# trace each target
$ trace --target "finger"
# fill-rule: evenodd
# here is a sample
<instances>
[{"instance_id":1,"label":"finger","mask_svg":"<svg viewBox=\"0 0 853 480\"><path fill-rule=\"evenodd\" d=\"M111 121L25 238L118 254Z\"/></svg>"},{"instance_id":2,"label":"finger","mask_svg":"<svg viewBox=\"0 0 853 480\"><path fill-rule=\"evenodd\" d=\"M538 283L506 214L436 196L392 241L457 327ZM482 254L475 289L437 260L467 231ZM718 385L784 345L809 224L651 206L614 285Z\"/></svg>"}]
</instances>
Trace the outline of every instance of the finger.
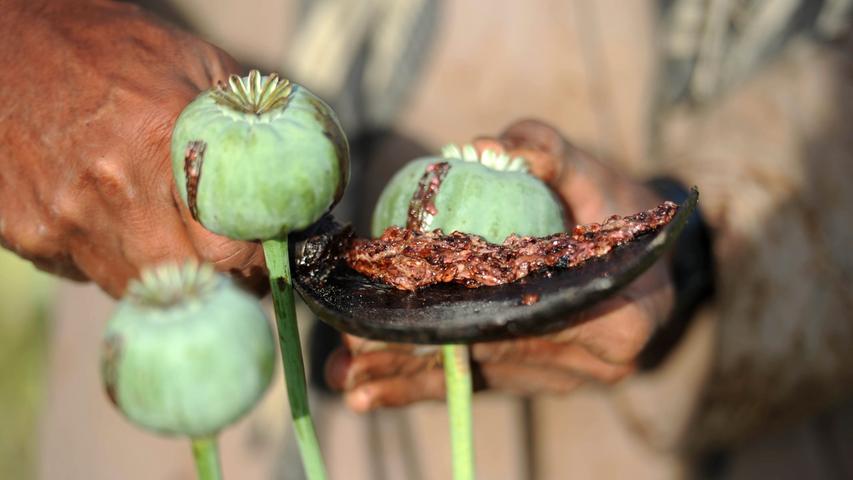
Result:
<instances>
[{"instance_id":1,"label":"finger","mask_svg":"<svg viewBox=\"0 0 853 480\"><path fill-rule=\"evenodd\" d=\"M381 350L392 350L398 352L415 354L420 355L429 354L438 350L438 346L430 345L420 345L399 343L387 342L369 339L347 334L343 334L343 344L354 354L361 354Z\"/></svg>"},{"instance_id":2,"label":"finger","mask_svg":"<svg viewBox=\"0 0 853 480\"><path fill-rule=\"evenodd\" d=\"M128 281L137 276L138 272L120 253L121 249L117 237L110 236L104 237L96 244L81 236L75 236L70 242L70 249L73 261L88 278L96 283L108 294L114 298L120 298L124 292Z\"/></svg>"},{"instance_id":3,"label":"finger","mask_svg":"<svg viewBox=\"0 0 853 480\"><path fill-rule=\"evenodd\" d=\"M506 145L507 149L526 148L536 150L553 155L559 156L565 153L565 141L559 131L554 127L540 120L527 118L519 120L514 122L505 129L500 135L500 140Z\"/></svg>"},{"instance_id":4,"label":"finger","mask_svg":"<svg viewBox=\"0 0 853 480\"><path fill-rule=\"evenodd\" d=\"M262 246L257 242L236 241L211 232L194 219L181 198L172 176L170 158L167 153L164 157L163 167L154 174L160 185L168 185L168 189L164 189L170 197L169 206L175 211L182 222L190 243L202 261L212 263L217 270L226 272L247 288L260 293L264 292L268 287L266 266ZM238 65L227 54L209 45L205 45L206 54L209 58L206 69L213 78L207 81L221 80L227 76L227 69ZM163 131L170 133L161 137L169 140L174 118L169 117L168 121L159 122L164 126ZM181 101L180 105L174 110L179 113L185 102ZM164 143L162 150L168 152L168 143ZM203 85L198 88L208 88L210 85Z\"/></svg>"},{"instance_id":5,"label":"finger","mask_svg":"<svg viewBox=\"0 0 853 480\"><path fill-rule=\"evenodd\" d=\"M484 364L489 363L515 363L522 362L531 357L546 356L555 352L556 343L544 339L544 337L533 337L519 339L491 342L479 343L472 345L471 352L471 359Z\"/></svg>"},{"instance_id":6,"label":"finger","mask_svg":"<svg viewBox=\"0 0 853 480\"><path fill-rule=\"evenodd\" d=\"M526 157L533 174L550 185L559 193L569 210L573 221L580 223L587 223L601 220L602 211L611 214L623 214L632 213L618 210L613 199L612 185L614 177L610 171L580 150L571 145L557 129L539 120L523 119L512 124L500 135L499 139L508 155Z\"/></svg>"},{"instance_id":7,"label":"finger","mask_svg":"<svg viewBox=\"0 0 853 480\"><path fill-rule=\"evenodd\" d=\"M102 213L109 221L105 223L89 221L90 230L88 238L106 238L111 235L118 239L118 253L131 268L135 278L142 269L165 263L183 263L189 260L198 260L198 255L189 238L178 212L173 206L169 187L162 184L172 178L167 172L168 156L151 154L150 159L159 158L159 162L149 161L151 173L147 175L138 169L125 170L119 167L123 162L113 161L98 164L96 172L100 181L95 189L101 197L100 205L108 206ZM114 278L122 292L129 278ZM111 232L96 232L105 225L110 225ZM152 145L152 151L158 150Z\"/></svg>"},{"instance_id":8,"label":"finger","mask_svg":"<svg viewBox=\"0 0 853 480\"><path fill-rule=\"evenodd\" d=\"M202 261L212 263L217 270L226 272L242 284L254 291L261 292L267 288L267 271L262 246L258 243L232 240L226 237L212 233L194 219L177 192L176 186L173 193L175 207L180 214L187 235Z\"/></svg>"},{"instance_id":9,"label":"finger","mask_svg":"<svg viewBox=\"0 0 853 480\"><path fill-rule=\"evenodd\" d=\"M406 377L391 377L369 382L345 393L345 402L353 410L357 412L363 412L382 407L396 407L408 405L415 402L425 400L438 400L443 398L445 394L445 379L443 369L431 369L421 371L414 375Z\"/></svg>"},{"instance_id":10,"label":"finger","mask_svg":"<svg viewBox=\"0 0 853 480\"><path fill-rule=\"evenodd\" d=\"M182 52L185 57L184 63L185 67L184 72L190 84L199 92L210 88L220 82L226 82L231 74L243 75L245 69L230 55L214 45L193 38L189 45L193 47Z\"/></svg>"},{"instance_id":11,"label":"finger","mask_svg":"<svg viewBox=\"0 0 853 480\"><path fill-rule=\"evenodd\" d=\"M122 242L119 236L121 230L111 209L103 207L104 203L101 197L105 192L112 193L115 198L126 198L125 191L118 185L122 179L115 175L110 163L104 160L99 163L102 167L97 169L97 174L89 173L78 178L82 185L75 185L76 195L66 197L57 208L62 208L66 215L75 219L74 229L67 241L68 248L72 261L86 277L96 283L112 297L117 298L123 294L127 281L137 275L137 271L128 261L123 254ZM73 210L73 216L67 213Z\"/></svg>"},{"instance_id":12,"label":"finger","mask_svg":"<svg viewBox=\"0 0 853 480\"><path fill-rule=\"evenodd\" d=\"M387 343L372 340L348 334L344 334L342 338L344 346L348 347L348 350L354 354L365 353L371 351L383 349L387 347Z\"/></svg>"},{"instance_id":13,"label":"finger","mask_svg":"<svg viewBox=\"0 0 853 480\"><path fill-rule=\"evenodd\" d=\"M612 312L593 321L585 323L578 327L579 331L576 341L598 357L610 363L622 364L632 362L645 345L650 337L653 323L647 312L635 303L626 300L622 305Z\"/></svg>"},{"instance_id":14,"label":"finger","mask_svg":"<svg viewBox=\"0 0 853 480\"><path fill-rule=\"evenodd\" d=\"M84 234L76 235L71 244L71 251L75 262L86 275L101 286L113 297L120 297L124 292L129 280L137 277L142 269L167 262L182 263L190 259L198 259L197 255L185 232L183 225L176 213L149 213L138 209L127 213L121 218L116 218L112 215L106 213L102 221L93 218ZM109 231L98 229L102 224L111 226ZM91 242L92 238L97 238L99 242Z\"/></svg>"},{"instance_id":15,"label":"finger","mask_svg":"<svg viewBox=\"0 0 853 480\"><path fill-rule=\"evenodd\" d=\"M145 268L165 263L173 263L182 264L189 260L198 260L198 255L187 234L182 221L176 211L166 208L162 208L134 215L129 213L123 220L117 219L115 224L122 225L122 233L120 237L122 254L128 263L138 271Z\"/></svg>"},{"instance_id":16,"label":"finger","mask_svg":"<svg viewBox=\"0 0 853 480\"><path fill-rule=\"evenodd\" d=\"M553 364L558 367L582 377L604 383L611 384L623 379L635 370L633 358L629 362L621 363L612 363L601 357L597 356L584 346L577 344L566 344L555 350ZM536 357L525 365L540 365L545 366L549 365L546 358Z\"/></svg>"},{"instance_id":17,"label":"finger","mask_svg":"<svg viewBox=\"0 0 853 480\"><path fill-rule=\"evenodd\" d=\"M446 391L444 370L436 367L418 371L414 374L406 376L392 376L364 383L348 391L345 395L345 401L350 408L359 413L382 407L398 407L425 400L438 400L444 397ZM492 363L480 365L478 369L487 387L519 394L554 393L566 393L572 391L583 383L583 378L564 370L529 366L510 363Z\"/></svg>"},{"instance_id":18,"label":"finger","mask_svg":"<svg viewBox=\"0 0 853 480\"><path fill-rule=\"evenodd\" d=\"M615 381L630 373L635 358L646 344L654 328L662 320L660 312L669 312L673 299L672 288L665 271L662 267L658 266L644 274L618 295L576 315L573 319L572 326L554 334L541 337L475 344L471 356L477 361L484 363L510 362L557 366L574 370L606 382Z\"/></svg>"},{"instance_id":19,"label":"finger","mask_svg":"<svg viewBox=\"0 0 853 480\"><path fill-rule=\"evenodd\" d=\"M226 52L216 47L212 47L212 58L208 60L208 67L211 77L211 85L215 85L219 82L226 82L228 78L231 74L236 74L241 75L245 73L245 69L239 62Z\"/></svg>"},{"instance_id":20,"label":"finger","mask_svg":"<svg viewBox=\"0 0 853 480\"><path fill-rule=\"evenodd\" d=\"M561 369L578 376L606 383L612 383L621 379L633 371L633 363L621 364L611 363L597 356L591 352L583 345L571 342L555 342L542 338L535 338L522 341L504 342L499 342L495 345L489 344L475 344L472 350L472 357L482 365L493 363L505 363L521 365L527 367L541 367L549 369Z\"/></svg>"},{"instance_id":21,"label":"finger","mask_svg":"<svg viewBox=\"0 0 853 480\"><path fill-rule=\"evenodd\" d=\"M437 351L432 355L415 355L393 350L380 350L353 356L345 375L344 388L352 389L369 382L384 378L399 376L408 377L425 370L441 368L441 361Z\"/></svg>"},{"instance_id":22,"label":"finger","mask_svg":"<svg viewBox=\"0 0 853 480\"><path fill-rule=\"evenodd\" d=\"M324 377L328 386L333 389L341 391L345 388L347 375L352 361L352 355L346 347L342 346L334 350L327 359L324 368Z\"/></svg>"},{"instance_id":23,"label":"finger","mask_svg":"<svg viewBox=\"0 0 853 480\"><path fill-rule=\"evenodd\" d=\"M478 137L471 143L480 154L485 150L490 150L500 153L506 153L512 156L519 156L527 160L531 173L542 180L547 183L553 183L560 175L562 168L562 157L543 151L531 146L515 146L508 144L500 139L496 139L492 137Z\"/></svg>"},{"instance_id":24,"label":"finger","mask_svg":"<svg viewBox=\"0 0 853 480\"><path fill-rule=\"evenodd\" d=\"M564 167L568 144L560 133L552 126L544 122L533 119L523 119L512 124L500 135L500 139L504 145L509 154L525 157L530 164L532 173L547 183L554 183L562 176Z\"/></svg>"},{"instance_id":25,"label":"finger","mask_svg":"<svg viewBox=\"0 0 853 480\"><path fill-rule=\"evenodd\" d=\"M655 328L663 322L667 313L671 310L674 298L673 289L666 270L662 265L658 265L645 273L616 296L586 312L594 320L586 321L578 325L572 335L573 339L600 358L611 363L622 364L632 362L647 343ZM558 332L553 339L558 339L564 332Z\"/></svg>"},{"instance_id":26,"label":"finger","mask_svg":"<svg viewBox=\"0 0 853 480\"><path fill-rule=\"evenodd\" d=\"M594 158L568 141L553 127L539 120L526 119L513 124L502 133L500 138L504 143L509 154L528 157L535 174L552 185L571 208L575 220L580 223L600 221L603 214L628 215L640 208L649 208L653 205L639 205L635 193L639 189L623 175Z\"/></svg>"},{"instance_id":27,"label":"finger","mask_svg":"<svg viewBox=\"0 0 853 480\"><path fill-rule=\"evenodd\" d=\"M565 370L523 365L515 363L485 363L479 365L479 370L488 388L499 390L522 395L545 393L561 394L570 392L583 384L583 378Z\"/></svg>"}]
</instances>

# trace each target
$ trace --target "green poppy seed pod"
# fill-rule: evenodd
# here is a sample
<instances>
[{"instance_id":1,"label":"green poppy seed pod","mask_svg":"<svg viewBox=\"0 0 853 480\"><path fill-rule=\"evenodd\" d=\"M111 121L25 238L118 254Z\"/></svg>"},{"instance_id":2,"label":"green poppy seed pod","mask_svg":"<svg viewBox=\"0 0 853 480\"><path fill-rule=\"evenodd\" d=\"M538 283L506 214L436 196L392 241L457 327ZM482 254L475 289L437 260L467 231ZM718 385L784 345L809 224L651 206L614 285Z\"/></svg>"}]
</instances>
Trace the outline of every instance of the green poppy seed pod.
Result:
<instances>
[{"instance_id":1,"label":"green poppy seed pod","mask_svg":"<svg viewBox=\"0 0 853 480\"><path fill-rule=\"evenodd\" d=\"M188 264L182 267L167 265L143 272L141 280L132 282L125 297L107 326L102 346L102 379L109 398L126 417L139 426L160 433L196 437L212 435L237 420L254 406L270 384L274 366L275 348L273 336L265 315L256 299L213 271L212 267Z\"/></svg>"},{"instance_id":2,"label":"green poppy seed pod","mask_svg":"<svg viewBox=\"0 0 853 480\"><path fill-rule=\"evenodd\" d=\"M239 240L266 240L281 237L289 232L303 229L313 223L339 200L348 181L349 171L349 150L347 141L335 114L329 106L305 88L273 74L263 77L255 69L246 77L231 76L228 85L220 85L201 94L182 111L173 129L171 151L174 176L181 196L193 217L212 232Z\"/></svg>"},{"instance_id":3,"label":"green poppy seed pod","mask_svg":"<svg viewBox=\"0 0 853 480\"><path fill-rule=\"evenodd\" d=\"M460 148L454 145L443 148L442 157L429 157L413 160L398 172L387 185L381 194L373 215L371 230L372 236L379 236L389 225L404 226L424 231L440 229L446 233L457 231L480 236L492 243L501 243L510 235L544 236L565 231L565 219L562 203L544 183L529 173L526 160L487 150L479 154L470 144Z\"/></svg>"}]
</instances>

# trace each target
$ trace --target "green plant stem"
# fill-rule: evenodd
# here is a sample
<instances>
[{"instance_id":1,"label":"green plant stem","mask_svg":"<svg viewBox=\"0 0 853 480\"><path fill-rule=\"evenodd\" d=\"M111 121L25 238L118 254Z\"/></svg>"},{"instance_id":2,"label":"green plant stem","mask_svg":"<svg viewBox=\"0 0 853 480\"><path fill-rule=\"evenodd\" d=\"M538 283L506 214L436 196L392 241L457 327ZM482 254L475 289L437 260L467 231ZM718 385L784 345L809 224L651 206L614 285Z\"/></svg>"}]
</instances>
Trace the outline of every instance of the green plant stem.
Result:
<instances>
[{"instance_id":1,"label":"green plant stem","mask_svg":"<svg viewBox=\"0 0 853 480\"><path fill-rule=\"evenodd\" d=\"M469 361L468 347L464 345L442 345L446 382L447 402L449 411L453 474L454 480L474 480L474 464L471 409L472 395L472 382Z\"/></svg>"},{"instance_id":2,"label":"green plant stem","mask_svg":"<svg viewBox=\"0 0 853 480\"><path fill-rule=\"evenodd\" d=\"M305 374L293 294L287 238L280 240L269 240L262 242L269 274L277 324L287 390L295 432L306 475L309 480L322 480L326 478L326 472L309 407Z\"/></svg>"},{"instance_id":3,"label":"green plant stem","mask_svg":"<svg viewBox=\"0 0 853 480\"><path fill-rule=\"evenodd\" d=\"M221 480L222 476L219 459L217 443L216 437L200 437L191 439L193 456L196 464L198 480Z\"/></svg>"}]
</instances>

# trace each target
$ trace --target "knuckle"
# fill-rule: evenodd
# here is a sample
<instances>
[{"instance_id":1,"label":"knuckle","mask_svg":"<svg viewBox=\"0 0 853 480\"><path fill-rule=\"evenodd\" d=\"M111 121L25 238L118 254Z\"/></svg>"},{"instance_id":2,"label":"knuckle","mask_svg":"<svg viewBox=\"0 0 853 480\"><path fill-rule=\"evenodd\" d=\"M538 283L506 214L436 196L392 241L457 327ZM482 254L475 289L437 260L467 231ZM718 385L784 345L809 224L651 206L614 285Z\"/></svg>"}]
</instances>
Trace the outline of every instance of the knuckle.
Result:
<instances>
[{"instance_id":1,"label":"knuckle","mask_svg":"<svg viewBox=\"0 0 853 480\"><path fill-rule=\"evenodd\" d=\"M207 50L208 54L207 61L207 68L209 72L211 85L213 85L218 81L226 81L230 74L238 73L239 66L235 60L226 53L213 45L207 45Z\"/></svg>"},{"instance_id":2,"label":"knuckle","mask_svg":"<svg viewBox=\"0 0 853 480\"><path fill-rule=\"evenodd\" d=\"M620 364L627 364L633 362L638 354L645 346L651 334L652 328L652 322L647 314L634 303L630 303L617 314L609 317L596 320L584 335L584 343L593 353L611 363Z\"/></svg>"},{"instance_id":3,"label":"knuckle","mask_svg":"<svg viewBox=\"0 0 853 480\"><path fill-rule=\"evenodd\" d=\"M259 246L251 243L223 240L210 246L210 248L203 249L199 252L203 258L212 263L217 269L244 276L251 276L260 268L264 265L263 259L262 250Z\"/></svg>"},{"instance_id":4,"label":"knuckle","mask_svg":"<svg viewBox=\"0 0 853 480\"><path fill-rule=\"evenodd\" d=\"M100 193L102 197L114 204L122 204L127 202L133 198L133 191L125 171L121 163L112 158L107 157L97 159L92 162L88 174L89 183Z\"/></svg>"},{"instance_id":5,"label":"knuckle","mask_svg":"<svg viewBox=\"0 0 853 480\"><path fill-rule=\"evenodd\" d=\"M4 228L5 232L2 236L2 242L4 246L26 259L31 260L39 259L43 264L48 259L57 255L58 246L54 240L56 236L52 234L46 225L40 222L25 223L16 228Z\"/></svg>"},{"instance_id":6,"label":"knuckle","mask_svg":"<svg viewBox=\"0 0 853 480\"><path fill-rule=\"evenodd\" d=\"M635 371L634 363L630 364L614 367L609 370L601 375L600 380L608 384L614 384L620 381L628 376Z\"/></svg>"},{"instance_id":7,"label":"knuckle","mask_svg":"<svg viewBox=\"0 0 853 480\"><path fill-rule=\"evenodd\" d=\"M64 191L56 194L49 208L49 212L52 219L57 224L67 228L69 230L82 225L85 212L84 203L80 195L76 195L68 191Z\"/></svg>"},{"instance_id":8,"label":"knuckle","mask_svg":"<svg viewBox=\"0 0 853 480\"><path fill-rule=\"evenodd\" d=\"M207 255L212 262L217 266L230 269L232 268L240 270L246 267L252 257L254 256L255 250L252 246L234 241L223 240L221 243L214 244L210 250L208 250Z\"/></svg>"}]
</instances>

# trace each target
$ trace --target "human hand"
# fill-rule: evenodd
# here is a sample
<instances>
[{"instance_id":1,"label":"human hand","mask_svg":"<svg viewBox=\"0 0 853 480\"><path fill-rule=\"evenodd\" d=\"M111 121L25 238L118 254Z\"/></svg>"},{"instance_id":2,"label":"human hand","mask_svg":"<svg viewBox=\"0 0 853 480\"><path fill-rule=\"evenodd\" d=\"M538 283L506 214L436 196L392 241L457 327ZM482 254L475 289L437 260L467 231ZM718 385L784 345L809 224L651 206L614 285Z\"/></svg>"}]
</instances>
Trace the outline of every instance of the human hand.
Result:
<instances>
[{"instance_id":1,"label":"human hand","mask_svg":"<svg viewBox=\"0 0 853 480\"><path fill-rule=\"evenodd\" d=\"M471 346L471 359L479 388L488 388L521 394L568 392L587 382L614 383L632 372L637 357L656 327L670 311L673 301L673 292L667 267L660 262L618 294L582 313L572 327L544 336L475 344ZM537 121L525 120L513 124L498 138L483 137L474 141L477 150L489 148L528 158L533 173L550 185L564 200L576 223L598 222L613 214L627 215L657 205L660 201L653 192L610 169L571 145L552 127ZM326 364L326 376L330 385L344 391L347 404L357 412L385 406L401 406L422 400L443 398L446 386L438 348L377 342L345 335L345 347L335 352Z\"/></svg>"},{"instance_id":2,"label":"human hand","mask_svg":"<svg viewBox=\"0 0 853 480\"><path fill-rule=\"evenodd\" d=\"M161 22L132 5L120 2L95 2L7 0L0 25L4 40L0 46L0 54L8 67L0 72L0 104L5 106L0 118L0 243L48 271L76 279L91 279L113 296L121 295L129 278L135 277L142 266L169 260L197 259L210 262L256 288L265 283L262 251L257 244L231 241L208 232L191 218L176 193L169 154L172 127L180 111L201 91L243 69L230 56L217 48Z\"/></svg>"}]
</instances>

